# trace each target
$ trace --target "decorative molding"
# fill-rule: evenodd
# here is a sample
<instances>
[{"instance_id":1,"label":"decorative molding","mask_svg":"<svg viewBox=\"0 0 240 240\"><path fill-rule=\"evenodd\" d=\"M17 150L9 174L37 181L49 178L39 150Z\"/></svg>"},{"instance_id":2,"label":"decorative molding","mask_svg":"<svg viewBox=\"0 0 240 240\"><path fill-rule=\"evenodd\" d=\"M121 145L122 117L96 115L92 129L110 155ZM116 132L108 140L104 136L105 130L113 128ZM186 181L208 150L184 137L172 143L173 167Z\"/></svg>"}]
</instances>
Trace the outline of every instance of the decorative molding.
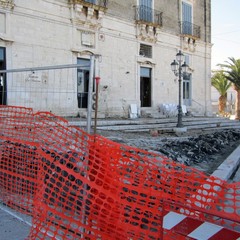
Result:
<instances>
[{"instance_id":1,"label":"decorative molding","mask_svg":"<svg viewBox=\"0 0 240 240\"><path fill-rule=\"evenodd\" d=\"M14 40L10 37L4 34L0 34L0 43L2 41L10 44L14 42Z\"/></svg>"},{"instance_id":2,"label":"decorative molding","mask_svg":"<svg viewBox=\"0 0 240 240\"><path fill-rule=\"evenodd\" d=\"M187 50L191 52L195 52L196 50L196 39L194 38L192 38L188 36L183 36L182 38L183 46L183 50Z\"/></svg>"},{"instance_id":3,"label":"decorative molding","mask_svg":"<svg viewBox=\"0 0 240 240\"><path fill-rule=\"evenodd\" d=\"M157 41L157 37L160 31L159 28L155 27L151 25L149 25L145 23L138 23L137 26L137 37L139 40L148 42L152 43L156 43Z\"/></svg>"},{"instance_id":4,"label":"decorative molding","mask_svg":"<svg viewBox=\"0 0 240 240\"><path fill-rule=\"evenodd\" d=\"M103 1L97 1L96 3L92 3L84 0L69 0L69 3L73 5L75 7L77 5L81 5L88 8L93 8L94 10L101 11L105 12L107 9L107 3L106 1L106 6Z\"/></svg>"},{"instance_id":5,"label":"decorative molding","mask_svg":"<svg viewBox=\"0 0 240 240\"><path fill-rule=\"evenodd\" d=\"M11 9L12 10L14 8L15 4L14 5L14 0L0 0L0 7L5 8Z\"/></svg>"},{"instance_id":6,"label":"decorative molding","mask_svg":"<svg viewBox=\"0 0 240 240\"><path fill-rule=\"evenodd\" d=\"M149 66L153 67L157 64L150 59L148 60L141 58L140 60L140 57L137 61L140 65L141 66Z\"/></svg>"},{"instance_id":7,"label":"decorative molding","mask_svg":"<svg viewBox=\"0 0 240 240\"><path fill-rule=\"evenodd\" d=\"M71 9L72 7L72 22L77 25L85 25L89 26L92 30L95 30L101 27L101 22L106 10L106 8L90 3L83 1L79 0L79 1L76 0L72 2L69 3L72 3Z\"/></svg>"},{"instance_id":8,"label":"decorative molding","mask_svg":"<svg viewBox=\"0 0 240 240\"><path fill-rule=\"evenodd\" d=\"M76 54L77 54L78 57L85 56L89 56L96 55L94 56L101 55L95 52L96 51L91 51L87 49L72 48L71 51Z\"/></svg>"}]
</instances>

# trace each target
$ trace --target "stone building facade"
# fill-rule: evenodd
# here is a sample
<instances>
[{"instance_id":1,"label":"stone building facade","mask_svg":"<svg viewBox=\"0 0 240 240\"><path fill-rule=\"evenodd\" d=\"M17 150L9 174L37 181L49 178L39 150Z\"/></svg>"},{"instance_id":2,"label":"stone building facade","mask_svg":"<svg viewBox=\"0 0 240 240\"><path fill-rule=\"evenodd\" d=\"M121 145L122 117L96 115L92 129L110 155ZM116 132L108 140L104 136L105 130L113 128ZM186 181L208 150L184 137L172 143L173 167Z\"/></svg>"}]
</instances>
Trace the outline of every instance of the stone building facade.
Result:
<instances>
[{"instance_id":1,"label":"stone building facade","mask_svg":"<svg viewBox=\"0 0 240 240\"><path fill-rule=\"evenodd\" d=\"M96 56L98 72L101 78L99 89L99 116L108 117L128 117L130 104L136 104L139 115L147 111L157 111L160 105L169 103L178 104L178 82L171 69L170 64L176 57L177 52L181 50L189 67L189 74L183 79L182 90L183 104L194 114L211 115L211 0L86 0L0 0L0 69L9 69L30 68L42 66L54 66L68 64L90 64L90 56ZM54 81L59 90L69 88L71 94L59 96L57 103L52 94L39 99L36 94L22 94L17 97L11 91L11 75L2 74L0 92L1 104L14 105L21 102L21 98L28 98L29 106L39 110L47 110L62 115L82 115L86 113L88 87L83 85L87 85L89 76L89 68L75 69L71 76L71 81L64 82ZM54 88L51 84L51 76L41 73L41 81L37 82L35 87L39 89ZM18 89L25 84L26 78L18 81ZM39 101L46 102L44 109L38 109Z\"/></svg>"}]
</instances>

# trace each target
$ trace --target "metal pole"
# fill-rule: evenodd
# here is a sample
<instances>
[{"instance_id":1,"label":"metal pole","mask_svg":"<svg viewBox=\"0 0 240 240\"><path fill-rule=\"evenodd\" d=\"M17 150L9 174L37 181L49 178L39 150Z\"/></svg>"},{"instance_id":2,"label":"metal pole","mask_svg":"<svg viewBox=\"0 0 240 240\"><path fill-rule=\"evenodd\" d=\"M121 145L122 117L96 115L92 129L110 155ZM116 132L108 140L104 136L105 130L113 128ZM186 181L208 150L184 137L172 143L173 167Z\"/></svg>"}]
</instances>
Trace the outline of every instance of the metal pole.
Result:
<instances>
[{"instance_id":1,"label":"metal pole","mask_svg":"<svg viewBox=\"0 0 240 240\"><path fill-rule=\"evenodd\" d=\"M88 100L87 117L87 131L90 135L91 129L91 121L92 115L91 117L92 111L92 100L93 84L94 68L94 66L95 58L93 54L90 58L90 72L89 77L88 94Z\"/></svg>"},{"instance_id":2,"label":"metal pole","mask_svg":"<svg viewBox=\"0 0 240 240\"><path fill-rule=\"evenodd\" d=\"M179 62L179 81L178 79L179 83L179 98L178 113L178 120L177 127L183 127L182 120L182 102L181 104L182 100L182 93L181 95L182 91L181 93L182 89L181 91L182 79L182 71L181 62Z\"/></svg>"},{"instance_id":3,"label":"metal pole","mask_svg":"<svg viewBox=\"0 0 240 240\"><path fill-rule=\"evenodd\" d=\"M0 73L8 73L21 72L25 72L29 71L31 72L47 70L61 69L74 68L89 68L89 65L73 64L69 64L67 65L63 65L51 66L47 66L31 68L26 68L12 69L4 70L0 70Z\"/></svg>"},{"instance_id":4,"label":"metal pole","mask_svg":"<svg viewBox=\"0 0 240 240\"><path fill-rule=\"evenodd\" d=\"M96 78L96 100L95 104L96 102L95 114L94 129L94 135L96 135L97 121L98 104L98 99L99 85L100 77L96 77L95 80Z\"/></svg>"},{"instance_id":5,"label":"metal pole","mask_svg":"<svg viewBox=\"0 0 240 240\"><path fill-rule=\"evenodd\" d=\"M98 107L99 91L100 76L99 61L100 55L95 55L95 56L98 61L96 61L95 66L95 75L96 91L95 107L95 111L94 128L94 135L96 135L97 127L97 121Z\"/></svg>"}]
</instances>

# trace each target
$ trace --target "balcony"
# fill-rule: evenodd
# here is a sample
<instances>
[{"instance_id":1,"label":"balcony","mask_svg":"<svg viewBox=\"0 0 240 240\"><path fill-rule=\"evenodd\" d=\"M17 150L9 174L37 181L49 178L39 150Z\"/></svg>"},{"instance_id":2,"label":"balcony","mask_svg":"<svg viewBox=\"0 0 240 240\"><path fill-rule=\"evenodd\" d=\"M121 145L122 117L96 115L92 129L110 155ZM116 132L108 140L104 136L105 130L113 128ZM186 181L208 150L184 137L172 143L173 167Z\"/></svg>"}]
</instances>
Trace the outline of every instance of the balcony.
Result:
<instances>
[{"instance_id":1,"label":"balcony","mask_svg":"<svg viewBox=\"0 0 240 240\"><path fill-rule=\"evenodd\" d=\"M154 10L154 9L146 7L147 6L139 6L137 7L136 8L136 21L137 23L150 25L155 27L159 27L162 26L162 12Z\"/></svg>"},{"instance_id":2,"label":"balcony","mask_svg":"<svg viewBox=\"0 0 240 240\"><path fill-rule=\"evenodd\" d=\"M86 7L90 7L96 10L102 10L106 9L108 4L108 0L70 0L70 3L75 4L80 4Z\"/></svg>"},{"instance_id":3,"label":"balcony","mask_svg":"<svg viewBox=\"0 0 240 240\"><path fill-rule=\"evenodd\" d=\"M102 23L102 19L107 10L107 8L108 0L68 0L71 5L72 10L71 13L71 21L75 24L83 27L84 26L89 29L90 26L91 30L96 30L100 27Z\"/></svg>"},{"instance_id":4,"label":"balcony","mask_svg":"<svg viewBox=\"0 0 240 240\"><path fill-rule=\"evenodd\" d=\"M184 22L180 22L180 33L181 35L190 37L194 39L199 39L200 37L200 26L195 25L190 22L182 21Z\"/></svg>"}]
</instances>

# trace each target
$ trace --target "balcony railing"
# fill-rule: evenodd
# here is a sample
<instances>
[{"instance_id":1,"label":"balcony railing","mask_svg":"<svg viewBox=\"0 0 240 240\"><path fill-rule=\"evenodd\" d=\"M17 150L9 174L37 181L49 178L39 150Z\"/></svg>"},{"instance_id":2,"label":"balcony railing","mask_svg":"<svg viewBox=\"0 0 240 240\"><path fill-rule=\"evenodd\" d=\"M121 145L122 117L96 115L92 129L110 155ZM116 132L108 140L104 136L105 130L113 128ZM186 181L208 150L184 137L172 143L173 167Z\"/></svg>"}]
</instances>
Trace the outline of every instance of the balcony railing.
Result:
<instances>
[{"instance_id":1,"label":"balcony railing","mask_svg":"<svg viewBox=\"0 0 240 240\"><path fill-rule=\"evenodd\" d=\"M69 0L70 3L75 4L81 4L88 7L89 6L95 6L103 8L107 8L108 2L108 0Z\"/></svg>"},{"instance_id":2,"label":"balcony railing","mask_svg":"<svg viewBox=\"0 0 240 240\"><path fill-rule=\"evenodd\" d=\"M108 0L84 0L84 2L93 4L97 6L101 6L102 7L107 8Z\"/></svg>"},{"instance_id":3,"label":"balcony railing","mask_svg":"<svg viewBox=\"0 0 240 240\"><path fill-rule=\"evenodd\" d=\"M180 33L183 35L188 35L196 38L200 38L200 26L195 25L190 22L182 21L184 22L180 22Z\"/></svg>"},{"instance_id":4,"label":"balcony railing","mask_svg":"<svg viewBox=\"0 0 240 240\"><path fill-rule=\"evenodd\" d=\"M154 25L162 26L162 12L154 10L154 9L144 6L139 6L137 7L136 8L136 21L139 22L152 23Z\"/></svg>"}]
</instances>

